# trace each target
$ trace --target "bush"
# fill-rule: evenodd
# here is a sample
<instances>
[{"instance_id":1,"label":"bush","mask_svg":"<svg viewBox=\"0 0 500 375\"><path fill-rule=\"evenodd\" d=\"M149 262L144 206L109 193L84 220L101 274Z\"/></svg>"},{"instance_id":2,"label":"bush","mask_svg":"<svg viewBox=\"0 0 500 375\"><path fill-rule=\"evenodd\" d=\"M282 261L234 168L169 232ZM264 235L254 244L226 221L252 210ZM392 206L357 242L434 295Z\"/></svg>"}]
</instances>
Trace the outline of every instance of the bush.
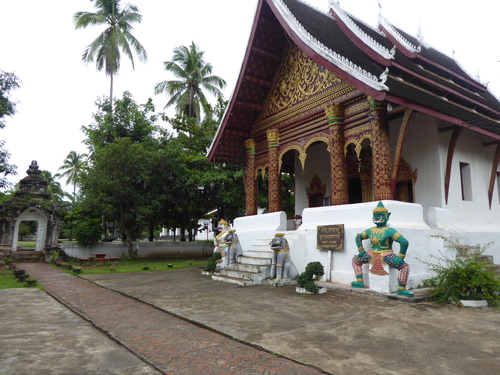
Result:
<instances>
[{"instance_id":1,"label":"bush","mask_svg":"<svg viewBox=\"0 0 500 375\"><path fill-rule=\"evenodd\" d=\"M215 252L212 257L208 258L207 263L207 267L203 270L206 272L214 272L216 269L219 260L222 259L222 254L219 252Z\"/></svg>"},{"instance_id":2,"label":"bush","mask_svg":"<svg viewBox=\"0 0 500 375\"><path fill-rule=\"evenodd\" d=\"M489 243L482 247L478 245L474 254L469 257L459 257L455 259L449 259L439 250L440 257L431 254L430 257L436 259L438 263L422 262L428 266L430 270L436 274L434 277L424 281L424 285L431 288L431 297L434 301L444 303L454 302L457 303L461 300L486 300L491 304L496 304L500 299L500 280L488 266L487 262L481 261L480 257L484 252L492 243ZM454 247L459 248L459 243L446 238L442 238Z\"/></svg>"},{"instance_id":3,"label":"bush","mask_svg":"<svg viewBox=\"0 0 500 375\"><path fill-rule=\"evenodd\" d=\"M315 282L321 279L324 274L324 269L323 265L319 262L315 261L316 262L310 262L306 267L305 271L297 277L297 285L303 288L307 291L313 293L318 293L319 289Z\"/></svg>"},{"instance_id":4,"label":"bush","mask_svg":"<svg viewBox=\"0 0 500 375\"><path fill-rule=\"evenodd\" d=\"M98 243L101 237L101 232L102 232L100 220L98 219L88 219L78 223L75 232L75 238L78 244L82 246L90 246L94 245Z\"/></svg>"}]
</instances>

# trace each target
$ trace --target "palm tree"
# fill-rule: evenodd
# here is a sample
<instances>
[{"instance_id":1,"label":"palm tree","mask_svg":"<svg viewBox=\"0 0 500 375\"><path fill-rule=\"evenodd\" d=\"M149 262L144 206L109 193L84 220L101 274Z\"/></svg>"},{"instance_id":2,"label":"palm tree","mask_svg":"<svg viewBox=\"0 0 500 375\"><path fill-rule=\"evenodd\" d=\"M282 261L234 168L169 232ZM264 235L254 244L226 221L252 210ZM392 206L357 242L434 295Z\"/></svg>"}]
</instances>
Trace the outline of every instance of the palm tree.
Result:
<instances>
[{"instance_id":1,"label":"palm tree","mask_svg":"<svg viewBox=\"0 0 500 375\"><path fill-rule=\"evenodd\" d=\"M56 182L54 178L57 176L52 176L51 172L44 170L46 171L41 171L40 176L44 178L47 182L48 183L47 187L47 191L51 196L52 200L55 202L62 202L65 196L68 196L68 194L64 192L59 182Z\"/></svg>"},{"instance_id":2,"label":"palm tree","mask_svg":"<svg viewBox=\"0 0 500 375\"><path fill-rule=\"evenodd\" d=\"M183 46L175 47L172 61L163 62L165 70L172 73L178 80L163 81L155 86L155 94L165 93L170 99L165 106L165 108L175 104L177 114L193 118L200 119L201 106L208 104L203 90L207 91L215 96L222 96L221 89L225 88L226 82L218 76L212 74L212 65L204 61L204 51L201 51L193 42L189 47Z\"/></svg>"},{"instance_id":3,"label":"palm tree","mask_svg":"<svg viewBox=\"0 0 500 375\"><path fill-rule=\"evenodd\" d=\"M87 164L86 160L87 156L86 154L81 154L75 151L70 151L63 163L63 165L58 169L59 171L63 170L64 172L61 174L58 173L54 176L58 178L67 177L66 184L73 184L73 196L76 197L76 186L78 181L78 177L86 166Z\"/></svg>"},{"instance_id":4,"label":"palm tree","mask_svg":"<svg viewBox=\"0 0 500 375\"><path fill-rule=\"evenodd\" d=\"M101 71L104 68L106 76L110 76L110 103L112 109L113 93L113 78L120 68L121 51L128 56L134 69L134 61L132 51L135 51L141 61L145 62L147 59L147 53L145 49L131 33L132 28L131 24L136 22L140 23L142 19L137 6L129 4L121 8L120 0L95 0L95 7L98 11L94 13L81 11L74 14L75 28L78 29L90 26L103 25L107 26L105 30L86 48L82 56L82 60L86 62L96 62L97 71Z\"/></svg>"}]
</instances>

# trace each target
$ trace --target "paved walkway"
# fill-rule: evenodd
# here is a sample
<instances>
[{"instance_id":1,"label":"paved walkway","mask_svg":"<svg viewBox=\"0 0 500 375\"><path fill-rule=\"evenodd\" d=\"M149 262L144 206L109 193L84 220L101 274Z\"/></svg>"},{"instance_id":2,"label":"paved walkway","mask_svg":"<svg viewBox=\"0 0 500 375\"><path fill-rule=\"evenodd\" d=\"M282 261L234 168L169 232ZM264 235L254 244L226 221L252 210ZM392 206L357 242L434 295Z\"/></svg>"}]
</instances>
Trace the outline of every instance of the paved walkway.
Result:
<instances>
[{"instance_id":1,"label":"paved walkway","mask_svg":"<svg viewBox=\"0 0 500 375\"><path fill-rule=\"evenodd\" d=\"M143 360L162 372L169 374L243 374L247 375L254 374L321 374L322 372L309 366L302 365L287 359L281 358L228 338L224 336L180 319L149 305L104 288L81 278L62 272L48 265L33 263L20 266L39 281L49 294L90 322Z\"/></svg>"},{"instance_id":2,"label":"paved walkway","mask_svg":"<svg viewBox=\"0 0 500 375\"><path fill-rule=\"evenodd\" d=\"M293 286L277 287L240 287L212 280L195 267L185 269L140 273L73 276L43 264L23 264L24 268L38 279L50 294L88 321L80 319L39 290L5 291L0 297L0 375L35 374L39 375L82 374L161 374L318 374L322 373L340 375L362 374L379 375L467 375L471 374L496 375L500 366L500 310L492 308L473 309L439 305L412 299L393 300L368 293L339 288L330 290L324 295L308 296L296 294Z\"/></svg>"}]
</instances>

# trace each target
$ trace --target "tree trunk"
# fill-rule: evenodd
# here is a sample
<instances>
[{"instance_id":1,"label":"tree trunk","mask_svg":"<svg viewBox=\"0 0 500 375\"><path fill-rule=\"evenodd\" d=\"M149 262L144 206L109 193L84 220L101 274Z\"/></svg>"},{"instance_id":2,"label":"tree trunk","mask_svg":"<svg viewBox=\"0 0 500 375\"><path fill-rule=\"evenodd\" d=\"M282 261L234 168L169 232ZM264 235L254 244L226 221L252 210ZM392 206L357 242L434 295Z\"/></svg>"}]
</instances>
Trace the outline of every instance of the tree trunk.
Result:
<instances>
[{"instance_id":1,"label":"tree trunk","mask_svg":"<svg viewBox=\"0 0 500 375\"><path fill-rule=\"evenodd\" d=\"M114 112L113 111L113 78L114 74L111 74L110 77L110 99L110 113Z\"/></svg>"}]
</instances>

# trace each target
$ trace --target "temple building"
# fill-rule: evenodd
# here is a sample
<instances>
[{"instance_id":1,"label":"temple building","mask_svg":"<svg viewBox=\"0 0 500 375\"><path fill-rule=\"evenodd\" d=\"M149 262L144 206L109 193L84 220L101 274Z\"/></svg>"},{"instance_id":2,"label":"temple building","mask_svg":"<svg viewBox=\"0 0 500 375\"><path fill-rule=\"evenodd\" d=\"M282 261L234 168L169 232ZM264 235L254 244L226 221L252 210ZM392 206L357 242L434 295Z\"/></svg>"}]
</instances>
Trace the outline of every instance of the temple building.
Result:
<instances>
[{"instance_id":1,"label":"temple building","mask_svg":"<svg viewBox=\"0 0 500 375\"><path fill-rule=\"evenodd\" d=\"M245 246L252 246L257 232L289 231L288 236L295 262L301 269L311 260L321 260L328 272L327 280L344 282L352 278L350 260L355 250L354 237L359 230L370 225L371 211L380 200L392 211L391 221L410 241L408 263L418 263L410 255L422 257L444 245L430 236L439 235L456 238L466 247L498 239L500 212L500 103L478 79L472 77L452 58L427 45L421 36L410 35L380 16L376 29L342 10L338 2L331 1L328 11L323 12L299 0L258 0L257 9L240 74L225 115L208 153L209 161L232 163L245 166L246 216L235 221L235 226ZM340 223L345 228L345 244L341 251L322 251L317 244L317 227ZM282 211L281 180L284 173L292 176L296 215L302 218L302 226L292 225ZM257 215L257 182L263 175L268 185L269 206L265 215ZM424 265L414 264L410 281L415 286L429 273ZM489 251L500 264L500 240Z\"/></svg>"}]
</instances>

